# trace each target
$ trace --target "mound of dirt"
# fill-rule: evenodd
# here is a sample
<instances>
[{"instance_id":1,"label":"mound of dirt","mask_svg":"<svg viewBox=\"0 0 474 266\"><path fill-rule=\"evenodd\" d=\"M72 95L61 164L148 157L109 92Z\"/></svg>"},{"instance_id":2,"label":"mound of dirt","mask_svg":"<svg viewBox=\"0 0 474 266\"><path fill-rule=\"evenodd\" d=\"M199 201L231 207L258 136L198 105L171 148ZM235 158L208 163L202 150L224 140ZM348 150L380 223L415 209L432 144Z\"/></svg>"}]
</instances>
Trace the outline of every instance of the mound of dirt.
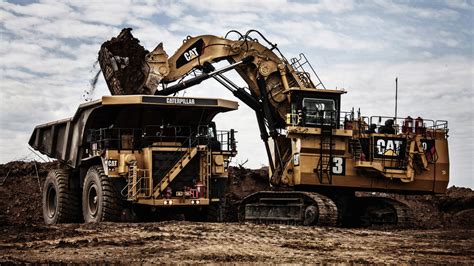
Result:
<instances>
[{"instance_id":1,"label":"mound of dirt","mask_svg":"<svg viewBox=\"0 0 474 266\"><path fill-rule=\"evenodd\" d=\"M14 161L6 164L0 164L0 224L7 225L20 225L42 223L43 221L41 203L41 190L45 179L50 169L55 168L57 163L53 162L47 163Z\"/></svg>"},{"instance_id":2,"label":"mound of dirt","mask_svg":"<svg viewBox=\"0 0 474 266\"><path fill-rule=\"evenodd\" d=\"M229 176L227 189L226 196L226 200L225 221L238 221L238 206L241 200L248 195L249 195L258 191L269 190L270 188L268 180L268 167L263 167L260 169L255 170L249 169L242 167L229 167Z\"/></svg>"},{"instance_id":3,"label":"mound of dirt","mask_svg":"<svg viewBox=\"0 0 474 266\"><path fill-rule=\"evenodd\" d=\"M233 198L241 199L248 195L258 191L266 190L270 189L268 178L268 167L263 167L256 170L249 169L242 167L229 167L229 175L228 192L227 194Z\"/></svg>"},{"instance_id":4,"label":"mound of dirt","mask_svg":"<svg viewBox=\"0 0 474 266\"><path fill-rule=\"evenodd\" d=\"M428 229L445 227L446 228L474 228L474 191L468 188L451 186L445 194L437 195L425 195L421 196L413 195L399 195L389 194L388 196L405 203L414 211L415 225L420 228Z\"/></svg>"}]
</instances>

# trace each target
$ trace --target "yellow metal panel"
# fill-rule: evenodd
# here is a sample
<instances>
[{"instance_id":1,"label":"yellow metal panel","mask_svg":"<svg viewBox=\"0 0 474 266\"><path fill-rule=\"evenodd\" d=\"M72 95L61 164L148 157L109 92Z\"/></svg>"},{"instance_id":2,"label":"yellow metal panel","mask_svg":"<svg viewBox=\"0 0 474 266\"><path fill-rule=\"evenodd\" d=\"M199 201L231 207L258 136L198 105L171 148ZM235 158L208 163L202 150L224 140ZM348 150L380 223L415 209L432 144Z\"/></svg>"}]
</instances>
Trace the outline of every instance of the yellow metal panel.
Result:
<instances>
[{"instance_id":1,"label":"yellow metal panel","mask_svg":"<svg viewBox=\"0 0 474 266\"><path fill-rule=\"evenodd\" d=\"M123 104L138 104L142 103L142 96L138 95L133 95L119 96L115 95L117 96L103 96L102 99L102 105L106 105Z\"/></svg>"}]
</instances>

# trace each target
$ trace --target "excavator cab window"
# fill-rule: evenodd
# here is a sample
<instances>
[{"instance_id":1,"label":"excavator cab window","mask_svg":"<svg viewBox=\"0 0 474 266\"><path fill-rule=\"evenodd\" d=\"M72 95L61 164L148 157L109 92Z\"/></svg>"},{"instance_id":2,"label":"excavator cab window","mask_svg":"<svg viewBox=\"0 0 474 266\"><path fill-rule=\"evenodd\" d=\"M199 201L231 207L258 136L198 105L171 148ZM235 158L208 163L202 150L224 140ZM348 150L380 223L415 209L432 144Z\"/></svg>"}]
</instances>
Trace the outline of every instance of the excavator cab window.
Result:
<instances>
[{"instance_id":1,"label":"excavator cab window","mask_svg":"<svg viewBox=\"0 0 474 266\"><path fill-rule=\"evenodd\" d=\"M302 102L302 107L304 119L304 124L307 126L333 125L335 121L335 116L336 112L335 101L331 99L308 98L304 98Z\"/></svg>"}]
</instances>

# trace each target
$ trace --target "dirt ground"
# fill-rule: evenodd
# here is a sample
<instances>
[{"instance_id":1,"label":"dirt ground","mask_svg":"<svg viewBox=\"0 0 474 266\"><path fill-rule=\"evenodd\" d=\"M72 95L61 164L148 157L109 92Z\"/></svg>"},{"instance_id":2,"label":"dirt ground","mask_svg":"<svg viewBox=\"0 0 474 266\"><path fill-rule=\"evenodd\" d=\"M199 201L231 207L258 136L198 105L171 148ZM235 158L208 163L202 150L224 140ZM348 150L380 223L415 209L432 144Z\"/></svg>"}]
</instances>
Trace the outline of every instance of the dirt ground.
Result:
<instances>
[{"instance_id":1,"label":"dirt ground","mask_svg":"<svg viewBox=\"0 0 474 266\"><path fill-rule=\"evenodd\" d=\"M0 262L41 263L154 263L204 263L219 262L314 263L320 262L329 263L351 262L360 263L387 263L394 264L407 263L452 264L461 263L470 264L474 263L474 232L470 230L455 229L386 231L380 230L305 227L277 225L230 224L177 222L169 222L138 224L74 224L55 226L38 225L23 227L3 226L0 241Z\"/></svg>"},{"instance_id":2,"label":"dirt ground","mask_svg":"<svg viewBox=\"0 0 474 266\"><path fill-rule=\"evenodd\" d=\"M328 228L228 223L201 223L181 221L171 221L148 223L69 224L54 226L45 226L42 219L40 188L49 169L55 167L55 163L13 162L0 166L0 264L9 262L20 263L156 263L205 263L220 262L313 263L321 262L330 263L348 262L363 263L409 263L452 264L457 263L474 264L474 192L467 188L451 187L444 196L405 196L384 194L407 203L415 212L415 223L413 228L406 229L382 227L362 228ZM266 169L252 170L233 167L229 181L228 201L235 204L239 199L255 190L266 189ZM229 210L228 218L233 221L233 213Z\"/></svg>"}]
</instances>

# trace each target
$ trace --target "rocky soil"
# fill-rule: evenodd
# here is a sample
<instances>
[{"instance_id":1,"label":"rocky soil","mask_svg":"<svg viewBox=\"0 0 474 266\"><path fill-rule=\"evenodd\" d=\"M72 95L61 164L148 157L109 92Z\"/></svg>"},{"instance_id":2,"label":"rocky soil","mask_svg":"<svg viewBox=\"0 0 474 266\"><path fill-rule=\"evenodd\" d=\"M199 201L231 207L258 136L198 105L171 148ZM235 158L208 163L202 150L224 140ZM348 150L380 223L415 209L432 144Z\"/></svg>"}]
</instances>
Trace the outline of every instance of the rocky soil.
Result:
<instances>
[{"instance_id":1,"label":"rocky soil","mask_svg":"<svg viewBox=\"0 0 474 266\"><path fill-rule=\"evenodd\" d=\"M431 264L474 263L474 192L467 188L451 187L444 196L406 196L383 194L406 203L414 210L415 222L413 228L327 228L229 223L201 223L182 221L167 221L148 223L137 223L69 224L53 226L44 226L42 218L40 189L49 170L55 167L56 163L20 162L11 162L0 166L0 265L7 262L24 263L131 263L202 263L225 262L310 263L324 262L335 263L343 262L358 263L426 263ZM257 190L267 189L266 169L252 170L241 168L231 168L227 201L235 205L242 197ZM231 206L226 213L229 221L235 220L236 215Z\"/></svg>"},{"instance_id":2,"label":"rocky soil","mask_svg":"<svg viewBox=\"0 0 474 266\"><path fill-rule=\"evenodd\" d=\"M213 263L217 262L274 263L364 263L403 264L410 263L433 264L472 264L474 260L474 231L464 229L408 230L379 230L307 227L280 225L270 225L181 222L170 221L157 223L79 224L70 224L55 226L46 226L39 224L18 227L6 226L1 229L0 246L0 263L12 262L21 263L117 263L123 264L138 263Z\"/></svg>"}]
</instances>

